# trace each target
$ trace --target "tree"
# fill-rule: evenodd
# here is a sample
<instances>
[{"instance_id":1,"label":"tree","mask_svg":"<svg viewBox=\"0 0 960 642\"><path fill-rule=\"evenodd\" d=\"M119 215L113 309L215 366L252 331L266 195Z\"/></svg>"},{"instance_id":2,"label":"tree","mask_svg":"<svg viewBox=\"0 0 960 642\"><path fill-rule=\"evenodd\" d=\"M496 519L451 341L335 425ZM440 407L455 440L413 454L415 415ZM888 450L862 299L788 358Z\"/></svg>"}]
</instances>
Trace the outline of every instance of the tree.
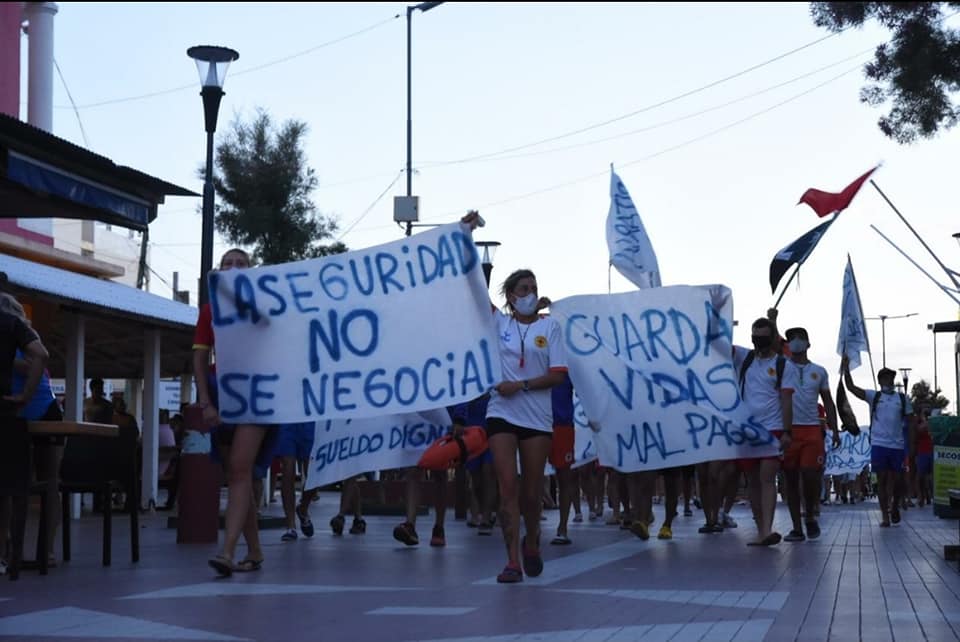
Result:
<instances>
[{"instance_id":1,"label":"tree","mask_svg":"<svg viewBox=\"0 0 960 642\"><path fill-rule=\"evenodd\" d=\"M949 400L941 395L939 389L932 390L929 383L922 379L914 384L911 389L911 401L915 408L923 407L929 409L945 409L949 404Z\"/></svg>"},{"instance_id":2,"label":"tree","mask_svg":"<svg viewBox=\"0 0 960 642\"><path fill-rule=\"evenodd\" d=\"M218 200L215 210L215 226L230 242L253 248L253 261L265 264L275 264L339 253L348 250L343 243L335 242L325 245L320 242L332 238L338 228L337 221L320 214L310 196L318 182L313 169L307 166L302 142L308 127L303 121L287 120L277 131L266 111L258 109L255 117L249 124L236 117L228 133L216 148L214 187Z\"/></svg>"},{"instance_id":3,"label":"tree","mask_svg":"<svg viewBox=\"0 0 960 642\"><path fill-rule=\"evenodd\" d=\"M862 25L872 17L892 32L891 41L877 47L873 60L865 65L865 75L876 83L861 88L860 101L876 107L892 99L892 109L878 120L878 126L884 134L900 143L911 143L920 138L931 138L940 131L952 128L960 118L960 109L952 102L952 95L960 89L960 31L944 26L944 11L960 9L960 2L812 2L811 13L815 24L835 32Z\"/></svg>"}]
</instances>

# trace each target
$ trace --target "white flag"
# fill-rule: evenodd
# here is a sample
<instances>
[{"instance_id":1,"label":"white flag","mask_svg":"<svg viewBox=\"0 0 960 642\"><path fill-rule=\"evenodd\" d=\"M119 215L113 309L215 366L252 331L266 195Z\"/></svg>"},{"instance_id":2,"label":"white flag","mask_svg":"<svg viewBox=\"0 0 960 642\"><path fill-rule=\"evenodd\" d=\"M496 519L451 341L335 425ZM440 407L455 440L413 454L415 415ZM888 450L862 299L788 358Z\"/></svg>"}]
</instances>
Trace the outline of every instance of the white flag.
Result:
<instances>
[{"instance_id":1,"label":"white flag","mask_svg":"<svg viewBox=\"0 0 960 642\"><path fill-rule=\"evenodd\" d=\"M840 328L836 353L842 357L845 353L849 360L849 366L851 370L861 366L860 353L870 351L863 313L851 260L849 254L843 282L843 295Z\"/></svg>"},{"instance_id":2,"label":"white flag","mask_svg":"<svg viewBox=\"0 0 960 642\"><path fill-rule=\"evenodd\" d=\"M606 235L610 256L610 263L625 277L640 288L661 287L661 281L657 259L651 243L627 189L615 172L611 168L610 205L606 226Z\"/></svg>"}]
</instances>

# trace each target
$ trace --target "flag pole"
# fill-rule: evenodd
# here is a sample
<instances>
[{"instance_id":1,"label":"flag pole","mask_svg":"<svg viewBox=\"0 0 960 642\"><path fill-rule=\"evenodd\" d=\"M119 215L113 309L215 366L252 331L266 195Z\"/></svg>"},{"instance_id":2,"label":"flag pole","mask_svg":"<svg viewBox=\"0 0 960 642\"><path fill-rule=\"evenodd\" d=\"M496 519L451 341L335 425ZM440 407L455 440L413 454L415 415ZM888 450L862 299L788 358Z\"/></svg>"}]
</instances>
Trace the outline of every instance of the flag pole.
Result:
<instances>
[{"instance_id":1,"label":"flag pole","mask_svg":"<svg viewBox=\"0 0 960 642\"><path fill-rule=\"evenodd\" d=\"M960 306L960 299L954 293L959 290L952 290L939 282L900 248L887 237L875 226L871 224L871 228L885 240L895 249L899 252L915 267L932 281L944 292Z\"/></svg>"},{"instance_id":2,"label":"flag pole","mask_svg":"<svg viewBox=\"0 0 960 642\"><path fill-rule=\"evenodd\" d=\"M611 262L609 263L608 264L608 295L612 293L612 262Z\"/></svg>"},{"instance_id":3,"label":"flag pole","mask_svg":"<svg viewBox=\"0 0 960 642\"><path fill-rule=\"evenodd\" d=\"M954 284L955 288L960 289L960 281L956 278L958 274L947 267L932 250L901 213L874 181L871 178L870 183L882 197L885 201L920 242L943 270Z\"/></svg>"},{"instance_id":4,"label":"flag pole","mask_svg":"<svg viewBox=\"0 0 960 642\"><path fill-rule=\"evenodd\" d=\"M800 264L796 264L794 271L789 279L781 291L781 293L772 307L775 309L777 309L785 294L790 285L798 273L800 268Z\"/></svg>"}]
</instances>

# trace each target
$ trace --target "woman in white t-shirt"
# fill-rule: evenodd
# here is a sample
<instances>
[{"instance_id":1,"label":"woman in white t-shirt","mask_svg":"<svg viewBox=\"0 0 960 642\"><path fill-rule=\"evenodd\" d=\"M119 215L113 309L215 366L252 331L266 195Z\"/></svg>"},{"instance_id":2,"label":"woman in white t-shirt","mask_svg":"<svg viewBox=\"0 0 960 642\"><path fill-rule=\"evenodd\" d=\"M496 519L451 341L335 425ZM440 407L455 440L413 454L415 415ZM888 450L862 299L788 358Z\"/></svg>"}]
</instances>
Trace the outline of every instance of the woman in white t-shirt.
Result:
<instances>
[{"instance_id":1,"label":"woman in white t-shirt","mask_svg":"<svg viewBox=\"0 0 960 642\"><path fill-rule=\"evenodd\" d=\"M500 491L500 518L508 555L508 564L496 579L501 583L521 582L525 573L534 578L542 573L543 563L540 553L541 498L545 464L551 449L552 423L552 405L551 388L563 382L567 369L559 323L552 318L539 316L538 311L550 305L549 299L539 297L535 275L529 270L517 270L506 279L500 291L507 303L507 313L494 312L499 341L498 345L504 380L495 386L487 410L487 431ZM520 538L520 505L524 506L525 538ZM518 451L520 466L519 481L516 470Z\"/></svg>"}]
</instances>

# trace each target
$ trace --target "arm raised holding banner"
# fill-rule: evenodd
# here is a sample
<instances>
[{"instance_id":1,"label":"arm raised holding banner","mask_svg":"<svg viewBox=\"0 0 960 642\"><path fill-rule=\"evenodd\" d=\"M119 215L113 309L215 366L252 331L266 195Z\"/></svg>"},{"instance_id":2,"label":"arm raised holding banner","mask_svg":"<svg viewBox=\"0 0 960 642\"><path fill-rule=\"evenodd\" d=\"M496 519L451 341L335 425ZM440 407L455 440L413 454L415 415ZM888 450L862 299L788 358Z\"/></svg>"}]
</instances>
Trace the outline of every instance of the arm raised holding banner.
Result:
<instances>
[{"instance_id":1,"label":"arm raised holding banner","mask_svg":"<svg viewBox=\"0 0 960 642\"><path fill-rule=\"evenodd\" d=\"M552 398L549 389L565 381L567 367L561 326L554 318L539 315L539 311L550 306L550 299L539 296L535 274L529 270L516 270L504 281L501 292L507 303L508 314L500 314L494 305L494 317L497 325L498 351L504 380L494 386L487 411L487 430L501 497L501 523L507 548L508 564L496 579L503 584L522 581L524 573L532 577L540 575L544 566L540 551L540 515L542 508L541 495L545 465L551 449L552 418ZM481 220L477 212L472 211L460 220L473 230ZM523 497L526 536L520 540L521 492ZM521 468L519 483L517 477L518 454Z\"/></svg>"}]
</instances>

